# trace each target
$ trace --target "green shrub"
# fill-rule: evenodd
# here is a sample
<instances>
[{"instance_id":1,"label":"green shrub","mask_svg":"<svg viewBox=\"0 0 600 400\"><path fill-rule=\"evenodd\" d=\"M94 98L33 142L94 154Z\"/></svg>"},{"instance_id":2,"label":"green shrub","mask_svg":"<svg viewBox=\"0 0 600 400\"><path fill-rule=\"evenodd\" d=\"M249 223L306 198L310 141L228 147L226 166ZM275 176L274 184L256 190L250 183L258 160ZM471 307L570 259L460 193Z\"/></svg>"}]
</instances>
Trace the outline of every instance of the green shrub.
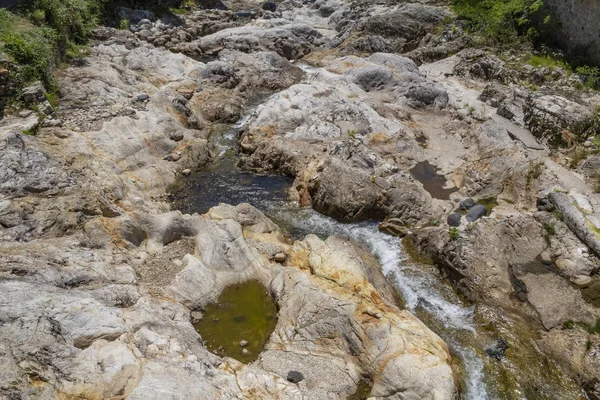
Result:
<instances>
[{"instance_id":1,"label":"green shrub","mask_svg":"<svg viewBox=\"0 0 600 400\"><path fill-rule=\"evenodd\" d=\"M450 227L448 231L450 236L451 240L457 240L459 237L459 233L457 228L455 227Z\"/></svg>"},{"instance_id":2,"label":"green shrub","mask_svg":"<svg viewBox=\"0 0 600 400\"><path fill-rule=\"evenodd\" d=\"M101 0L25 0L19 5L20 9L25 10L33 22L41 26L49 26L57 31L59 40L62 44L72 41L83 44L93 28L97 25L99 16L101 11Z\"/></svg>"},{"instance_id":3,"label":"green shrub","mask_svg":"<svg viewBox=\"0 0 600 400\"><path fill-rule=\"evenodd\" d=\"M544 4L542 0L453 0L453 5L454 9L458 15L467 21L467 27L470 31L479 33L501 41L508 41L518 36L535 36L537 32L534 27L533 19L540 19L549 24L551 21L547 15L541 15L542 9Z\"/></svg>"},{"instance_id":4,"label":"green shrub","mask_svg":"<svg viewBox=\"0 0 600 400\"><path fill-rule=\"evenodd\" d=\"M125 19L121 19L119 23L118 29L125 30L129 29L130 24L129 20Z\"/></svg>"},{"instance_id":5,"label":"green shrub","mask_svg":"<svg viewBox=\"0 0 600 400\"><path fill-rule=\"evenodd\" d=\"M596 90L600 90L600 69L597 67L583 66L579 66L581 67L576 68L575 72L583 78L585 87Z\"/></svg>"},{"instance_id":6,"label":"green shrub","mask_svg":"<svg viewBox=\"0 0 600 400\"><path fill-rule=\"evenodd\" d=\"M570 66L565 62L563 60L559 59L547 54L543 55L533 55L525 62L535 67L546 67L551 69L554 68L560 68L568 72L572 71L571 70Z\"/></svg>"},{"instance_id":7,"label":"green shrub","mask_svg":"<svg viewBox=\"0 0 600 400\"><path fill-rule=\"evenodd\" d=\"M49 84L52 79L51 71L56 61L56 33L53 29L46 27L37 27L5 10L0 10L0 40L3 44L1 50L10 56L15 63L19 64L19 68L12 72L12 78L20 86L34 80L41 80L45 83Z\"/></svg>"}]
</instances>

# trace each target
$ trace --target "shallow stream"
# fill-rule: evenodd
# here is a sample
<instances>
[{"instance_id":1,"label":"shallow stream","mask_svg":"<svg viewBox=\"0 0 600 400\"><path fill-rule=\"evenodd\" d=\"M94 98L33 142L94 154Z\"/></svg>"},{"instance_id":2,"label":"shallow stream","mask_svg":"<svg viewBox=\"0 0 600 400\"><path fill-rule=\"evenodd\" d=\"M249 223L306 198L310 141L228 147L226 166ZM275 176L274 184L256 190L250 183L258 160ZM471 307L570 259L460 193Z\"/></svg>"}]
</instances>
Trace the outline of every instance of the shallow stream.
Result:
<instances>
[{"instance_id":1,"label":"shallow stream","mask_svg":"<svg viewBox=\"0 0 600 400\"><path fill-rule=\"evenodd\" d=\"M454 357L460 359L462 398L476 400L492 399L486 386L482 356L483 350L472 347L476 333L472 307L465 306L456 295L448 283L444 281L435 267L413 263L410 259L399 238L380 232L376 222L342 224L309 208L299 208L288 201L286 191L293 181L289 178L278 174L260 175L241 171L236 166L238 160L237 147L238 134L258 104L255 102L246 115L234 124L213 134L212 141L217 156L213 162L204 169L186 178L174 207L188 213L204 213L219 203L237 204L247 202L258 208L279 225L284 232L293 239L300 239L310 233L326 238L331 235L340 235L351 238L366 245L380 262L383 272L401 294L405 307L414 313L447 342ZM243 361L252 357L242 357L238 337L218 344L209 342L209 348L221 348L221 352L226 352Z\"/></svg>"}]
</instances>

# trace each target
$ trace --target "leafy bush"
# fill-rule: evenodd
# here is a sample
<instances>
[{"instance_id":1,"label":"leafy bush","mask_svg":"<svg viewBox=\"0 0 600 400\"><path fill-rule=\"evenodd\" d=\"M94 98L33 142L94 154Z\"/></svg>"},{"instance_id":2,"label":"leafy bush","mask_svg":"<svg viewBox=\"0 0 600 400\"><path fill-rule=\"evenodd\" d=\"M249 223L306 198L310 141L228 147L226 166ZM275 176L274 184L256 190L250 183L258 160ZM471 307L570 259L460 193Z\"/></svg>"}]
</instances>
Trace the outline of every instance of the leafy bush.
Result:
<instances>
[{"instance_id":1,"label":"leafy bush","mask_svg":"<svg viewBox=\"0 0 600 400\"><path fill-rule=\"evenodd\" d=\"M11 72L10 78L15 84L15 88L21 88L28 83L35 80L41 80L49 90L53 90L53 71L63 57L71 58L80 56L85 42L91 31L96 26L101 10L101 4L106 0L22 0L18 5L14 13L0 8L0 49L10 56L17 66Z\"/></svg>"},{"instance_id":2,"label":"leafy bush","mask_svg":"<svg viewBox=\"0 0 600 400\"><path fill-rule=\"evenodd\" d=\"M550 24L552 21L543 8L544 4L542 0L453 0L453 5L454 9L459 16L467 21L467 28L471 31L493 38L500 41L509 41L519 36L527 36L532 37L537 35L537 31L534 27L534 21L542 20L546 24Z\"/></svg>"},{"instance_id":3,"label":"leafy bush","mask_svg":"<svg viewBox=\"0 0 600 400\"><path fill-rule=\"evenodd\" d=\"M585 86L591 89L600 90L600 69L597 67L581 66L576 68L575 72L583 78Z\"/></svg>"},{"instance_id":4,"label":"leafy bush","mask_svg":"<svg viewBox=\"0 0 600 400\"><path fill-rule=\"evenodd\" d=\"M125 19L121 19L119 23L118 29L125 30L129 29L130 24L129 20Z\"/></svg>"},{"instance_id":5,"label":"leafy bush","mask_svg":"<svg viewBox=\"0 0 600 400\"><path fill-rule=\"evenodd\" d=\"M11 57L19 66L18 70L13 71L12 79L15 80L18 86L34 80L41 80L47 84L51 84L51 70L56 61L56 31L51 28L45 27L36 27L30 24L25 20L16 16L5 10L0 10L0 41L3 42L2 50Z\"/></svg>"},{"instance_id":6,"label":"leafy bush","mask_svg":"<svg viewBox=\"0 0 600 400\"><path fill-rule=\"evenodd\" d=\"M25 12L33 22L41 26L49 26L57 31L59 41L64 44L70 41L77 43L83 43L86 39L93 28L97 25L99 16L101 11L101 0L25 0L20 4L20 8Z\"/></svg>"}]
</instances>

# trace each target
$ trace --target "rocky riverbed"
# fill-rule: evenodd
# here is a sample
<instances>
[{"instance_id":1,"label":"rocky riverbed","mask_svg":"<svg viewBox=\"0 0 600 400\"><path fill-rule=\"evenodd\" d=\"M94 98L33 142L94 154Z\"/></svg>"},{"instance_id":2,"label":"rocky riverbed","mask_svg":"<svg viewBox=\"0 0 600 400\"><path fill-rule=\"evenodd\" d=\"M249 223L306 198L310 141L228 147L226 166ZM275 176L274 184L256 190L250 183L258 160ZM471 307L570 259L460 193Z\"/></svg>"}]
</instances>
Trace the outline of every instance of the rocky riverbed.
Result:
<instances>
[{"instance_id":1,"label":"rocky riverbed","mask_svg":"<svg viewBox=\"0 0 600 400\"><path fill-rule=\"evenodd\" d=\"M225 2L229 9L196 9L174 19L126 9L131 29L96 28L90 54L59 71L60 105L53 109L39 84L27 88L22 99L38 111L10 110L0 124L0 397L10 399L177 399L181 398L324 399L592 399L600 397L600 195L596 193L600 151L600 94L572 90L573 75L517 63L519 54L496 54L494 49L476 48L445 2L359 2L286 0L280 3ZM223 317L241 325L254 317L246 307L237 316L234 305L256 297L268 318L255 323L258 339L237 337L214 325ZM230 294L244 282L256 285L250 294ZM233 343L219 345L218 336Z\"/></svg>"}]
</instances>

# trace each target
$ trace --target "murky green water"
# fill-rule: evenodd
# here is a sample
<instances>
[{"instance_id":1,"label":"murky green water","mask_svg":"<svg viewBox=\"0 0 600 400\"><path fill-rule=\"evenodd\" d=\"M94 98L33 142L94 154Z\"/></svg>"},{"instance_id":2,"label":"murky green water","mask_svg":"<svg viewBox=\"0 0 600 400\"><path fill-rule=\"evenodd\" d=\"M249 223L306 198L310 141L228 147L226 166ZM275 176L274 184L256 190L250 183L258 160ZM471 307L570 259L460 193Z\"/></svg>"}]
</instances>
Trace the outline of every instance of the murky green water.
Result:
<instances>
[{"instance_id":1,"label":"murky green water","mask_svg":"<svg viewBox=\"0 0 600 400\"><path fill-rule=\"evenodd\" d=\"M228 356L245 363L251 362L255 360L273 331L277 322L277 310L266 288L259 281L252 280L227 287L222 293L216 303L205 306L203 319L193 326L201 336L209 350L221 356ZM245 347L239 346L242 341L248 342Z\"/></svg>"}]
</instances>

